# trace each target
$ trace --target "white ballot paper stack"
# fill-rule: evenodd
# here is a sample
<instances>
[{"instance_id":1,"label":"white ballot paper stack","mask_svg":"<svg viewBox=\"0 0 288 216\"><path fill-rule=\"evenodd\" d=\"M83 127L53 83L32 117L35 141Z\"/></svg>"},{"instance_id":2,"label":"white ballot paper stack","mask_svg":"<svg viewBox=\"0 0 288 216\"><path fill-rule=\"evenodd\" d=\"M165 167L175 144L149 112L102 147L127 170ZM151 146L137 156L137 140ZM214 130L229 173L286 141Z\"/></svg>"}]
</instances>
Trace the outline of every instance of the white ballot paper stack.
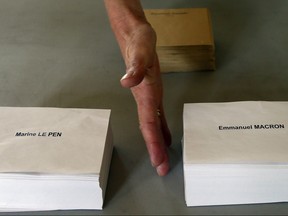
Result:
<instances>
[{"instance_id":1,"label":"white ballot paper stack","mask_svg":"<svg viewBox=\"0 0 288 216\"><path fill-rule=\"evenodd\" d=\"M1 107L0 110L0 211L31 211L46 210L69 209L102 209L103 202L113 148L111 131L109 126L110 110L57 108L23 108Z\"/></svg>"},{"instance_id":2,"label":"white ballot paper stack","mask_svg":"<svg viewBox=\"0 0 288 216\"><path fill-rule=\"evenodd\" d=\"M235 204L260 203L281 202L288 201L288 102L233 102L229 103L206 103L184 104L184 135L183 144L184 164L185 198L188 206L218 205Z\"/></svg>"}]
</instances>

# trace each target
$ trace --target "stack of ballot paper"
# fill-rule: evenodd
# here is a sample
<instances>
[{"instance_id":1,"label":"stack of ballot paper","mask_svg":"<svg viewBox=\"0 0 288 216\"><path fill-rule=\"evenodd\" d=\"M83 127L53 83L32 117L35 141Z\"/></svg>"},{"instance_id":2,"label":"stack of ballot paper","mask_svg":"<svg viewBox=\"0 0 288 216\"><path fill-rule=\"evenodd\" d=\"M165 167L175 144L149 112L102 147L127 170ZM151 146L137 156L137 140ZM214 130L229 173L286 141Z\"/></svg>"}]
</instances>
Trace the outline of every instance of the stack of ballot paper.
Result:
<instances>
[{"instance_id":1,"label":"stack of ballot paper","mask_svg":"<svg viewBox=\"0 0 288 216\"><path fill-rule=\"evenodd\" d=\"M184 104L184 138L183 140L185 195L187 206L219 205L236 204L281 202L288 201L288 102L255 102L209 103Z\"/></svg>"},{"instance_id":2,"label":"stack of ballot paper","mask_svg":"<svg viewBox=\"0 0 288 216\"><path fill-rule=\"evenodd\" d=\"M86 109L51 108L22 108L0 107L0 211L32 211L66 209L102 209L103 202L113 148L111 131L109 126L110 110Z\"/></svg>"},{"instance_id":3,"label":"stack of ballot paper","mask_svg":"<svg viewBox=\"0 0 288 216\"><path fill-rule=\"evenodd\" d=\"M163 72L188 72L192 71L215 70L215 52L211 21L208 9L206 8L187 8L185 9L149 9L145 10L145 15L157 34L157 51L159 58L162 73Z\"/></svg>"}]
</instances>

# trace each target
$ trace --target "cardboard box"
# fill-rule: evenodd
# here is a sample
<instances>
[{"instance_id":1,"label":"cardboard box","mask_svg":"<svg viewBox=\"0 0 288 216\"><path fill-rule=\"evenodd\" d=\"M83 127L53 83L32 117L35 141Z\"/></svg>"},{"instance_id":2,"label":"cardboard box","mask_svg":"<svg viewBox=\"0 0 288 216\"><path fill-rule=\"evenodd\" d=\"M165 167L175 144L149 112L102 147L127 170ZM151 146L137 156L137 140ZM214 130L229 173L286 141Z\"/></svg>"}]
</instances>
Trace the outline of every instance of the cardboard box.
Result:
<instances>
[{"instance_id":1,"label":"cardboard box","mask_svg":"<svg viewBox=\"0 0 288 216\"><path fill-rule=\"evenodd\" d=\"M148 9L144 11L147 19L157 33L157 51L162 72L184 72L208 70L215 70L215 48L210 15L208 8L184 8L182 9Z\"/></svg>"}]
</instances>

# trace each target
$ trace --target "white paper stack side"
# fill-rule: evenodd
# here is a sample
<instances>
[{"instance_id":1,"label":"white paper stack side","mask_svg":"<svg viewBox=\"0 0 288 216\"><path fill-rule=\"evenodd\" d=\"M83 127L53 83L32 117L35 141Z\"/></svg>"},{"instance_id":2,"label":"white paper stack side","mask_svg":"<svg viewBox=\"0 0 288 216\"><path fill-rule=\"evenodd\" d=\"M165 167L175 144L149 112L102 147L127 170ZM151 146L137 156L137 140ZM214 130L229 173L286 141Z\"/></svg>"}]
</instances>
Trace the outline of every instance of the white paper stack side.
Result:
<instances>
[{"instance_id":1,"label":"white paper stack side","mask_svg":"<svg viewBox=\"0 0 288 216\"><path fill-rule=\"evenodd\" d=\"M184 123L183 155L185 190L185 197L187 206L219 205L257 203L261 203L284 202L288 200L288 102L274 102L251 101L247 102L215 103L204 103L184 104Z\"/></svg>"},{"instance_id":2,"label":"white paper stack side","mask_svg":"<svg viewBox=\"0 0 288 216\"><path fill-rule=\"evenodd\" d=\"M112 138L112 133L109 125L110 117L110 110L92 109L46 108L32 108L0 107L0 207L1 211L31 211L75 209L102 209L105 193L113 147Z\"/></svg>"}]
</instances>

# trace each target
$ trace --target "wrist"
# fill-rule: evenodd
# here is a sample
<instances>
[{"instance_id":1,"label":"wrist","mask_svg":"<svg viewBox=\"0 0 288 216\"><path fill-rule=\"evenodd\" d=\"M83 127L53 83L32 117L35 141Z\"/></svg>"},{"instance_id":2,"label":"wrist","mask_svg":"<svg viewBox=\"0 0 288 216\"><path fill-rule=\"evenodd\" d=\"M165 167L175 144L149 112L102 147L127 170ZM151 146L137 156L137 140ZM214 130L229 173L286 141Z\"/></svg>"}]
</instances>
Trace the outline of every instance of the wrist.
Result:
<instances>
[{"instance_id":1,"label":"wrist","mask_svg":"<svg viewBox=\"0 0 288 216\"><path fill-rule=\"evenodd\" d=\"M139 0L105 0L105 4L108 14L113 32L114 32L118 40L129 38L135 29L140 26L146 25L150 25L147 21L140 2Z\"/></svg>"}]
</instances>

